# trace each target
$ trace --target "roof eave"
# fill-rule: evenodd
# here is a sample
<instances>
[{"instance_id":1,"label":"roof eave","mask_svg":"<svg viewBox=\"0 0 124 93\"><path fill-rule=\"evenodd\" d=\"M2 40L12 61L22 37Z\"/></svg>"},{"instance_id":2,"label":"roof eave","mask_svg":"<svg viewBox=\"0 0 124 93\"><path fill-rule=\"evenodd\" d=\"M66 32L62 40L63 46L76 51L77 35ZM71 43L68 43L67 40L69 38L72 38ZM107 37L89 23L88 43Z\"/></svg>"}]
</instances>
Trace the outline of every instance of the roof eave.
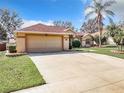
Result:
<instances>
[{"instance_id":1,"label":"roof eave","mask_svg":"<svg viewBox=\"0 0 124 93\"><path fill-rule=\"evenodd\" d=\"M36 31L38 32L30 31L15 31L15 33L19 33L32 34L45 34L58 35L73 35L73 33L67 33L61 32L63 33L53 32L40 32Z\"/></svg>"}]
</instances>

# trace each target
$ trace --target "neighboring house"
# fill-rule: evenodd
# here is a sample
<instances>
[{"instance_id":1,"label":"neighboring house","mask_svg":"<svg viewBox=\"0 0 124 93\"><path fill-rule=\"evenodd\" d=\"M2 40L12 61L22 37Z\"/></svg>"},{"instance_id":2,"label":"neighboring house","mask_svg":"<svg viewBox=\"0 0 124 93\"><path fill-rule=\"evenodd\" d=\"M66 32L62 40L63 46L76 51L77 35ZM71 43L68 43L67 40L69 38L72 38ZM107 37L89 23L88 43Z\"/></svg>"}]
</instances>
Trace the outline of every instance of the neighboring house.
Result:
<instances>
[{"instance_id":1,"label":"neighboring house","mask_svg":"<svg viewBox=\"0 0 124 93\"><path fill-rule=\"evenodd\" d=\"M107 40L107 44L110 45L116 45L112 37L110 35ZM97 33L90 34L94 37L97 35L99 35L99 32L95 32ZM102 31L103 36L107 34L107 30L103 30L103 33Z\"/></svg>"},{"instance_id":2,"label":"neighboring house","mask_svg":"<svg viewBox=\"0 0 124 93\"><path fill-rule=\"evenodd\" d=\"M6 49L6 47L7 41L0 40L0 51L5 51Z\"/></svg>"},{"instance_id":3,"label":"neighboring house","mask_svg":"<svg viewBox=\"0 0 124 93\"><path fill-rule=\"evenodd\" d=\"M110 45L116 45L116 44L113 39L112 37L108 37L107 43Z\"/></svg>"},{"instance_id":4,"label":"neighboring house","mask_svg":"<svg viewBox=\"0 0 124 93\"><path fill-rule=\"evenodd\" d=\"M92 35L93 34L85 33L82 38L82 43L81 41L82 47L90 47L94 45L95 45L94 38Z\"/></svg>"},{"instance_id":5,"label":"neighboring house","mask_svg":"<svg viewBox=\"0 0 124 93\"><path fill-rule=\"evenodd\" d=\"M73 40L74 39L75 40L79 40L81 43L82 39L82 38L84 34L83 32L74 32Z\"/></svg>"},{"instance_id":6,"label":"neighboring house","mask_svg":"<svg viewBox=\"0 0 124 93\"><path fill-rule=\"evenodd\" d=\"M97 45L95 41L94 40L95 37L98 36L99 36L99 32L96 32L91 34L89 33L84 33L83 37L82 38L82 46L84 47L86 47L89 46L87 47ZM113 37L108 37L107 42L107 44L112 45L116 45L113 39L111 38ZM105 35L107 31L105 30L103 30L103 34L102 32L103 36Z\"/></svg>"},{"instance_id":7,"label":"neighboring house","mask_svg":"<svg viewBox=\"0 0 124 93\"><path fill-rule=\"evenodd\" d=\"M72 37L74 33L73 32L71 29L66 29L62 27L54 26L48 26L41 24L37 24L35 25L21 29L21 30L15 32L16 34L16 40L17 52L51 52L56 51L69 50L69 41L71 41L71 37Z\"/></svg>"}]
</instances>

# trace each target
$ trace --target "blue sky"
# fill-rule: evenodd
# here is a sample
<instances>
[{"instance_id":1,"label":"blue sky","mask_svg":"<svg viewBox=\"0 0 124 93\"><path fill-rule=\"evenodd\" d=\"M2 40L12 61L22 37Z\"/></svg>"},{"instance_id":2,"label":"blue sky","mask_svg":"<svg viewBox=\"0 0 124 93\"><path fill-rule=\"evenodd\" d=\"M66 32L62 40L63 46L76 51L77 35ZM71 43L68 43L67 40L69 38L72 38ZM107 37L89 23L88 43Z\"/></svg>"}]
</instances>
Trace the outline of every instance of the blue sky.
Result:
<instances>
[{"instance_id":1,"label":"blue sky","mask_svg":"<svg viewBox=\"0 0 124 93\"><path fill-rule=\"evenodd\" d=\"M86 6L90 3L91 3L91 0L1 0L0 3L0 8L7 8L11 10L15 10L24 21L25 23L25 25L27 25L40 22L41 23L48 24L52 24L52 21L56 20L71 21L76 28L80 28L81 25L84 21L84 10ZM123 0L118 0L118 6L122 5L121 9L124 5L124 4ZM115 9L115 12L117 7L117 6L112 9L116 8ZM121 11L118 12L120 13L122 13ZM123 11L123 9L121 10ZM122 15L124 14L120 14ZM119 9L120 10L120 7Z\"/></svg>"},{"instance_id":2,"label":"blue sky","mask_svg":"<svg viewBox=\"0 0 124 93\"><path fill-rule=\"evenodd\" d=\"M83 15L84 9L85 7L88 2L87 0L1 0L0 3L0 8L7 8L11 10L15 10L20 16L22 18L25 20L40 21L47 22L45 23L50 22L56 20L64 20L71 21L77 29L78 28L79 28L83 22L84 20L84 13Z\"/></svg>"}]
</instances>

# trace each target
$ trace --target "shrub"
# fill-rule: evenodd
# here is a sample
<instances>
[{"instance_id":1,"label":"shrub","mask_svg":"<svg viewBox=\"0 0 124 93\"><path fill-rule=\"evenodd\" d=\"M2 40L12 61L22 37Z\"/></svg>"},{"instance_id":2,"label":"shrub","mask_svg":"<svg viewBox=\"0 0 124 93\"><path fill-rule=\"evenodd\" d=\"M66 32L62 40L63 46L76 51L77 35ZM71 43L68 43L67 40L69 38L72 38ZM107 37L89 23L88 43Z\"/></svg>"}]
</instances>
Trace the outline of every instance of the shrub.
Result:
<instances>
[{"instance_id":1,"label":"shrub","mask_svg":"<svg viewBox=\"0 0 124 93\"><path fill-rule=\"evenodd\" d=\"M107 37L103 36L101 40L102 44L105 45L107 44Z\"/></svg>"},{"instance_id":2,"label":"shrub","mask_svg":"<svg viewBox=\"0 0 124 93\"><path fill-rule=\"evenodd\" d=\"M75 40L72 42L72 46L75 48L79 48L81 45L80 41L79 40Z\"/></svg>"},{"instance_id":3,"label":"shrub","mask_svg":"<svg viewBox=\"0 0 124 93\"><path fill-rule=\"evenodd\" d=\"M107 37L103 36L102 38L101 36L101 41L102 45L105 45L107 42ZM99 43L99 36L97 35L94 36L94 40L98 46Z\"/></svg>"},{"instance_id":4,"label":"shrub","mask_svg":"<svg viewBox=\"0 0 124 93\"><path fill-rule=\"evenodd\" d=\"M9 45L8 48L9 48L9 52L12 53L16 53L16 46L12 45Z\"/></svg>"}]
</instances>

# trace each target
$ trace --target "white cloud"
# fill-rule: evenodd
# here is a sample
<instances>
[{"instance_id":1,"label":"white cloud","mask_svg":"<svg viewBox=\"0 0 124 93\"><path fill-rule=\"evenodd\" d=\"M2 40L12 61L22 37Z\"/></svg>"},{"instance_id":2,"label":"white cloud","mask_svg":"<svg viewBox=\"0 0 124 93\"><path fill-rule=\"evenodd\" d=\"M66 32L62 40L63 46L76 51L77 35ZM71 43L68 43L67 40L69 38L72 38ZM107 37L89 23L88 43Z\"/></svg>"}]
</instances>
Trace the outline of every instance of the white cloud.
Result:
<instances>
[{"instance_id":1,"label":"white cloud","mask_svg":"<svg viewBox=\"0 0 124 93\"><path fill-rule=\"evenodd\" d=\"M87 8L84 13L85 15L85 16L91 12L95 10L91 8ZM95 13L93 13L92 16L89 16L89 19L93 19L98 15Z\"/></svg>"},{"instance_id":2,"label":"white cloud","mask_svg":"<svg viewBox=\"0 0 124 93\"><path fill-rule=\"evenodd\" d=\"M24 23L21 28L27 27L33 25L40 23L46 25L53 25L53 21L51 20L47 21L35 20L26 20L24 19L23 21Z\"/></svg>"},{"instance_id":3,"label":"white cloud","mask_svg":"<svg viewBox=\"0 0 124 93\"><path fill-rule=\"evenodd\" d=\"M111 8L115 13L116 15L122 18L123 16L124 18L124 0L116 0L117 3L112 6Z\"/></svg>"}]
</instances>

